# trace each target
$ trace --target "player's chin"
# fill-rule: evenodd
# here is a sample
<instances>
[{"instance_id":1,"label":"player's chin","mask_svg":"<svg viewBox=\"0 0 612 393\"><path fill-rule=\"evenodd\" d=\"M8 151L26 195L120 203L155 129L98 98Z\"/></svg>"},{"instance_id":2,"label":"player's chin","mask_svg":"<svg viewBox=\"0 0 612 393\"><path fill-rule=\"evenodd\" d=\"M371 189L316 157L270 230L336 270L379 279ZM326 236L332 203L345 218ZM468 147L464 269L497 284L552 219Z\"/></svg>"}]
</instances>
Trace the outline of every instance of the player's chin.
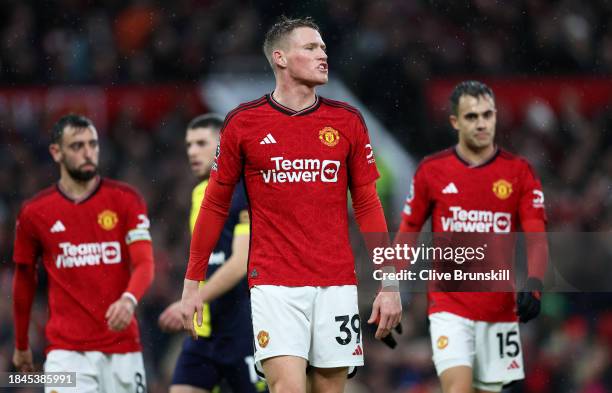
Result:
<instances>
[{"instance_id":1,"label":"player's chin","mask_svg":"<svg viewBox=\"0 0 612 393\"><path fill-rule=\"evenodd\" d=\"M328 81L328 73L319 71L314 75L313 75L311 79L311 83L314 85L319 85L326 84Z\"/></svg>"},{"instance_id":2,"label":"player's chin","mask_svg":"<svg viewBox=\"0 0 612 393\"><path fill-rule=\"evenodd\" d=\"M197 177L203 179L209 178L211 173L211 168L209 167L207 168L203 168L197 173Z\"/></svg>"},{"instance_id":3,"label":"player's chin","mask_svg":"<svg viewBox=\"0 0 612 393\"><path fill-rule=\"evenodd\" d=\"M482 137L478 138L475 138L473 142L474 145L479 148L486 148L492 144L493 142L493 138L489 137Z\"/></svg>"}]
</instances>

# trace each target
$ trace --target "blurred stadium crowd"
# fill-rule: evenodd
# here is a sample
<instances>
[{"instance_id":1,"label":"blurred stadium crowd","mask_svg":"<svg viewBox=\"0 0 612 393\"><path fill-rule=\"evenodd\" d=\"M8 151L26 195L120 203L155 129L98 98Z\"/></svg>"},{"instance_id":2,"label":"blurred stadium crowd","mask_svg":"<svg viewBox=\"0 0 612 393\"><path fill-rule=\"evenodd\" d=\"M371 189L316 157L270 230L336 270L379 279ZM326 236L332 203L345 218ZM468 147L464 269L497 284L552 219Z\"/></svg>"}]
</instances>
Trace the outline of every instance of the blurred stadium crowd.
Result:
<instances>
[{"instance_id":1,"label":"blurred stadium crowd","mask_svg":"<svg viewBox=\"0 0 612 393\"><path fill-rule=\"evenodd\" d=\"M450 145L454 137L448 126L431 121L425 97L430 80L442 77L500 78L522 76L612 75L612 4L606 1L532 0L499 3L492 0L474 0L469 3L335 0L285 4L269 1L248 2L235 0L178 0L168 3L141 0L92 2L56 0L39 7L39 2L4 1L0 6L0 266L0 315L11 315L12 246L14 221L21 202L57 179L57 171L47 152L50 114L38 113L35 118L22 119L3 101L3 91L30 86L67 85L148 85L161 82L196 83L210 71L264 71L267 66L259 48L263 31L278 14L311 15L319 22L328 45L332 75L341 78L383 122L416 158ZM187 217L193 183L185 157L183 135L185 125L196 112L179 107L164 114L157 124L144 126L129 109L123 111L106 125L101 145L101 173L130 183L141 191L148 203L155 249L156 281L138 310L151 393L166 388L180 337L163 334L157 327L157 318L165 306L178 298L185 267L189 239ZM498 128L502 145L528 158L542 178L547 200L549 231L608 232L612 231L612 106L583 112L579 96L568 94L555 109L545 103L528 105L523 117L509 126L500 115ZM607 293L545 295L542 316L522 329L528 375L526 381L511 388L513 392L561 392L602 393L612 391L612 296ZM367 342L367 365L350 384L350 392L436 392L437 387L426 324L424 295L414 295L405 310L405 331L398 349L392 352L377 343ZM46 313L42 291L33 313L31 343L40 361L44 344L43 330ZM13 346L11 318L0 319L0 371L9 370ZM399 212L401 206L386 206L387 212ZM391 216L391 229L399 218Z\"/></svg>"}]
</instances>

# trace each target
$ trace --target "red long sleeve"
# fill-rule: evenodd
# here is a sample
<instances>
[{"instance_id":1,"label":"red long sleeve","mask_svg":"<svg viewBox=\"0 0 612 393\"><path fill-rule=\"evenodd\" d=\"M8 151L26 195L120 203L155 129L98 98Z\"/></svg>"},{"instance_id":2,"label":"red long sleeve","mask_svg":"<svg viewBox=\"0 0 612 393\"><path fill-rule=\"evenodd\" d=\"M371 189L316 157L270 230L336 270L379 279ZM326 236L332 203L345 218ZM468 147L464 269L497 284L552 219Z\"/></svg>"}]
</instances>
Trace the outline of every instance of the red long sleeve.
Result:
<instances>
[{"instance_id":1,"label":"red long sleeve","mask_svg":"<svg viewBox=\"0 0 612 393\"><path fill-rule=\"evenodd\" d=\"M19 350L25 350L29 348L28 332L32 305L34 299L37 282L35 265L16 264L13 283L13 308L15 339L15 347Z\"/></svg>"},{"instance_id":2,"label":"red long sleeve","mask_svg":"<svg viewBox=\"0 0 612 393\"><path fill-rule=\"evenodd\" d=\"M132 270L126 291L132 294L139 301L153 281L154 275L154 264L152 244L148 241L138 241L128 245L128 250L131 262Z\"/></svg>"},{"instance_id":3,"label":"red long sleeve","mask_svg":"<svg viewBox=\"0 0 612 393\"><path fill-rule=\"evenodd\" d=\"M547 269L548 257L548 245L545 226L545 222L542 220L531 219L521 223L526 239L528 271L528 276L537 278L543 280L545 274Z\"/></svg>"},{"instance_id":4,"label":"red long sleeve","mask_svg":"<svg viewBox=\"0 0 612 393\"><path fill-rule=\"evenodd\" d=\"M357 187L351 188L351 196L356 220L362 233L387 233L387 226L382 206L376 191L376 187L374 182Z\"/></svg>"},{"instance_id":5,"label":"red long sleeve","mask_svg":"<svg viewBox=\"0 0 612 393\"><path fill-rule=\"evenodd\" d=\"M373 182L368 184L351 188L351 195L355 217L371 257L373 254L373 250L378 247L387 247L390 245L389 240L388 230L382 206L376 190L375 183ZM384 261L383 266L393 265L396 261Z\"/></svg>"},{"instance_id":6,"label":"red long sleeve","mask_svg":"<svg viewBox=\"0 0 612 393\"><path fill-rule=\"evenodd\" d=\"M209 258L219 238L228 215L234 188L234 185L226 185L218 182L213 178L211 178L206 189L205 196L203 201L197 218L192 236L190 248L190 255L186 275L186 279L199 281L205 278Z\"/></svg>"}]
</instances>

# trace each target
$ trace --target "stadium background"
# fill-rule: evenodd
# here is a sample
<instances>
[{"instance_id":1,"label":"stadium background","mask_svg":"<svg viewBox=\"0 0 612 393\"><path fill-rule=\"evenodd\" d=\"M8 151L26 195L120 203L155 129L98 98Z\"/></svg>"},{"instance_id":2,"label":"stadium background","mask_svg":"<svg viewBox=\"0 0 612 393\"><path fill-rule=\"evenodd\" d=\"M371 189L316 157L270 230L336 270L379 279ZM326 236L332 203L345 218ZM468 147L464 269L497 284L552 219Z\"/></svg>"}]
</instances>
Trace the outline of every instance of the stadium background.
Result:
<instances>
[{"instance_id":1,"label":"stadium background","mask_svg":"<svg viewBox=\"0 0 612 393\"><path fill-rule=\"evenodd\" d=\"M264 29L279 15L312 15L320 24L328 49L331 74L345 82L415 159L452 144L455 137L446 122L448 89L460 79L475 78L490 83L498 96L498 140L510 150L526 156L543 179L551 231L608 232L612 229L612 22L611 2L567 0L557 1L529 0L499 3L492 0L460 2L330 0L305 2L184 0L170 2L57 0L53 1L3 1L0 7L0 299L0 371L9 371L13 347L11 310L12 250L14 220L21 202L57 179L57 171L47 151L50 124L67 110L82 111L93 118L101 132L101 173L132 183L142 192L149 206L156 259L156 280L138 310L151 393L165 390L180 337L160 333L156 321L164 306L178 298L185 267L188 240L187 215L193 181L185 158L183 132L188 120L209 107L197 94L197 82L214 71L268 70L260 49ZM565 392L598 393L612 392L612 296L607 293L546 294L541 317L522 328L527 374L525 382L511 388L512 392ZM398 349L392 352L377 342L367 342L367 363L347 392L436 392L437 386L426 329L424 296L416 294L404 310L405 331ZM44 344L45 296L41 289L33 312L30 341L40 363ZM400 206L385 205L391 228L398 226ZM369 311L362 304L362 317Z\"/></svg>"}]
</instances>

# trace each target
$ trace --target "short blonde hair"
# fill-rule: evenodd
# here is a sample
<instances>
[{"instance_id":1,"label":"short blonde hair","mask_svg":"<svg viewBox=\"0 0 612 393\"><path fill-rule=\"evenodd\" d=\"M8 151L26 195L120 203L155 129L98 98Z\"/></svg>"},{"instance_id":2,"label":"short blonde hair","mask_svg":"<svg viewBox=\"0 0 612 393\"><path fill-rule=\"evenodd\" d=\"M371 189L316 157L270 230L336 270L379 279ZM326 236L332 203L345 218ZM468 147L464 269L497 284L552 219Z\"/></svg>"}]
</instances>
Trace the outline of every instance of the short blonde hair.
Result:
<instances>
[{"instance_id":1,"label":"short blonde hair","mask_svg":"<svg viewBox=\"0 0 612 393\"><path fill-rule=\"evenodd\" d=\"M289 18L283 15L282 15L275 24L270 27L265 36L263 47L263 51L269 63L273 67L272 53L278 46L280 42L284 39L294 30L301 27L306 27L311 28L320 33L319 27L311 17L299 18Z\"/></svg>"}]
</instances>

